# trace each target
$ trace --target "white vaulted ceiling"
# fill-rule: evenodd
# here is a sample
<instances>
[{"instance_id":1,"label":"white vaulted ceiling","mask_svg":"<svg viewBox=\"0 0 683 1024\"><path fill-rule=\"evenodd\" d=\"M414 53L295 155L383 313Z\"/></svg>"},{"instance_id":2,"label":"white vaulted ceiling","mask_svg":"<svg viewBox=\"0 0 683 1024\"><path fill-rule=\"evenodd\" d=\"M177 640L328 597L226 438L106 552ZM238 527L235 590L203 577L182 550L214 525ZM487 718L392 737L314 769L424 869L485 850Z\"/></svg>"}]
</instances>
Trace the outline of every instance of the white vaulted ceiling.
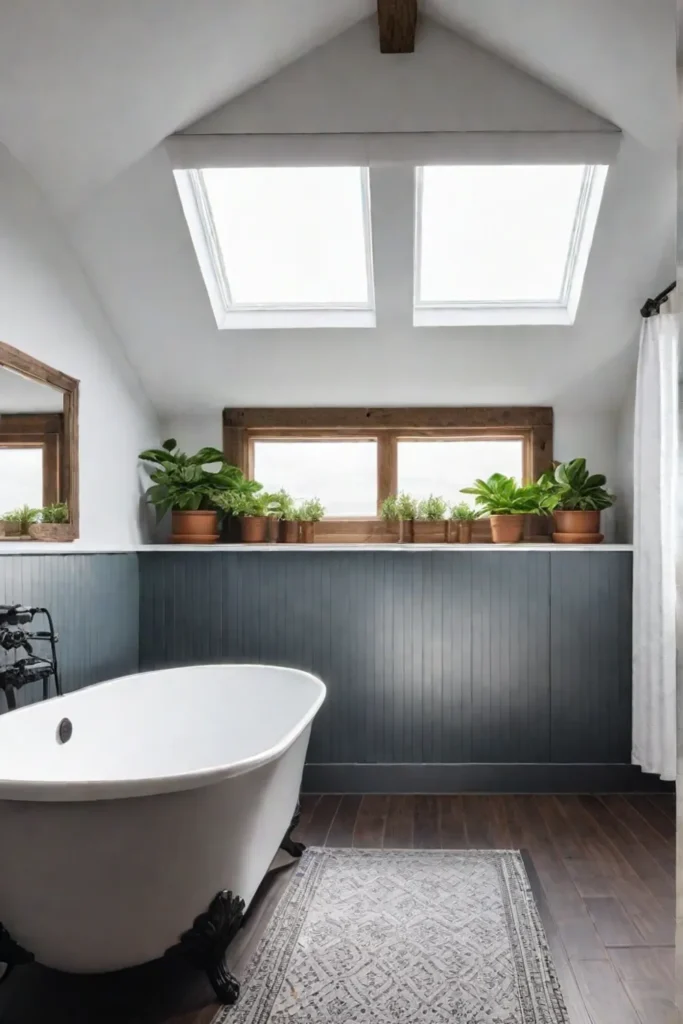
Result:
<instances>
[{"instance_id":1,"label":"white vaulted ceiling","mask_svg":"<svg viewBox=\"0 0 683 1024\"><path fill-rule=\"evenodd\" d=\"M50 196L66 207L76 206L87 194L138 160L169 134L269 76L304 53L331 38L372 11L371 0L117 0L13 0L0 6L0 139Z\"/></svg>"},{"instance_id":2,"label":"white vaulted ceiling","mask_svg":"<svg viewBox=\"0 0 683 1024\"><path fill-rule=\"evenodd\" d=\"M119 0L115 3L66 0L48 6L36 0L0 6L0 139L24 165L60 212L86 273L156 408L164 414L212 411L231 404L443 404L550 403L605 408L618 406L631 368L641 302L673 280L676 194L675 0L425 0L415 59L430 39L441 56L437 75L447 75L448 54L460 55L475 42L511 69L536 79L523 88L545 90L557 107L579 105L581 118L608 121L623 131L622 149L609 177L577 320L573 327L419 328L412 327L412 171L406 166L372 168L377 329L218 332L187 230L162 140L223 106L244 131L274 109L275 97L304 67L316 69L310 88L324 88L325 67L339 76L348 65L348 96L358 109L364 99L353 90L358 67L399 59L379 55L371 0L194 0ZM287 109L296 117L290 89ZM311 109L310 92L301 103ZM434 99L444 106L443 89Z\"/></svg>"}]
</instances>

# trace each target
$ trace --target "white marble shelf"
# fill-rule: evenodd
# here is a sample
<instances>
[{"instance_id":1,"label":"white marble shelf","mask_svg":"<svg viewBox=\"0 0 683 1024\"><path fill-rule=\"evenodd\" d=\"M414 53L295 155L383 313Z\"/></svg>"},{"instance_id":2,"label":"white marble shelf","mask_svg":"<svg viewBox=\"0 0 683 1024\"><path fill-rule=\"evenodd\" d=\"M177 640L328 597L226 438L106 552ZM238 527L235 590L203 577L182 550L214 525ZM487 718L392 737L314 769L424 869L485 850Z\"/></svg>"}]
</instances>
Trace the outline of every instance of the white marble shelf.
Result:
<instances>
[{"instance_id":1,"label":"white marble shelf","mask_svg":"<svg viewBox=\"0 0 683 1024\"><path fill-rule=\"evenodd\" d=\"M481 552L552 553L633 551L633 544L568 545L548 543L489 544L433 544L368 544L298 544L276 543L261 544L197 545L155 544L126 547L93 546L76 542L69 544L30 542L0 543L0 555L93 554L142 552L147 553L173 552L177 553L284 552L295 556L300 553L361 552L395 552L408 556L431 551L446 552L456 555L474 551Z\"/></svg>"}]
</instances>

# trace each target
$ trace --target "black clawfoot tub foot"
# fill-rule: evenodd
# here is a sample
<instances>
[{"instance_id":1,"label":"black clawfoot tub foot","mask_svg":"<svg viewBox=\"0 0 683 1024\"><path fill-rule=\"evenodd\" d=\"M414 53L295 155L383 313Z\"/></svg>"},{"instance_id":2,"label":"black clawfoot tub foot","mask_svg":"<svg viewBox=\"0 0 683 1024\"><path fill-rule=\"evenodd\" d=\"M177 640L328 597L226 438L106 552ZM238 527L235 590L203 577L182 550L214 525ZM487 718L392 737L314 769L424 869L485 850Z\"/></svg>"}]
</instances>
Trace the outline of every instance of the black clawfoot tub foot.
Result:
<instances>
[{"instance_id":1,"label":"black clawfoot tub foot","mask_svg":"<svg viewBox=\"0 0 683 1024\"><path fill-rule=\"evenodd\" d=\"M0 984L8 977L14 967L30 963L34 961L34 956L23 948L13 940L5 928L0 923Z\"/></svg>"},{"instance_id":2,"label":"black clawfoot tub foot","mask_svg":"<svg viewBox=\"0 0 683 1024\"><path fill-rule=\"evenodd\" d=\"M181 954L192 966L205 972L220 1002L226 1005L233 1005L239 997L240 985L225 965L225 955L229 945L239 930L244 916L245 905L243 900L229 891L222 891L215 896L207 910L196 918L191 928L182 935L178 945L167 952Z\"/></svg>"},{"instance_id":3,"label":"black clawfoot tub foot","mask_svg":"<svg viewBox=\"0 0 683 1024\"><path fill-rule=\"evenodd\" d=\"M296 809L286 833L279 847L293 857L297 858L301 857L306 848L305 844L295 841L291 837L293 832L299 824L301 814L299 802L297 804Z\"/></svg>"}]
</instances>

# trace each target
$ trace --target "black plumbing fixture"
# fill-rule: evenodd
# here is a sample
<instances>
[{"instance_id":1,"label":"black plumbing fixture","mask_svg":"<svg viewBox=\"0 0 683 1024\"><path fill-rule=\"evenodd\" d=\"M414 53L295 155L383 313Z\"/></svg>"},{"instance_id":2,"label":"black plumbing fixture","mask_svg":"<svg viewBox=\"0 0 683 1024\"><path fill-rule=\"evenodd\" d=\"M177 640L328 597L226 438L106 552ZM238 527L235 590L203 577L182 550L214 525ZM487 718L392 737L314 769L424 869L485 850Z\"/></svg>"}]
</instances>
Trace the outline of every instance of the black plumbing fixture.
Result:
<instances>
[{"instance_id":1,"label":"black plumbing fixture","mask_svg":"<svg viewBox=\"0 0 683 1024\"><path fill-rule=\"evenodd\" d=\"M0 662L0 688L5 694L8 710L16 709L16 691L30 683L43 681L43 700L49 697L50 681L53 677L57 696L62 693L59 675L56 647L59 638L55 631L52 616L48 609L39 607L27 607L19 604L9 605L0 605L0 649L15 654L15 660ZM31 629L35 616L44 616L47 620L48 629ZM34 646L36 642L50 644L50 657L36 653ZM16 657L20 651L24 656Z\"/></svg>"}]
</instances>

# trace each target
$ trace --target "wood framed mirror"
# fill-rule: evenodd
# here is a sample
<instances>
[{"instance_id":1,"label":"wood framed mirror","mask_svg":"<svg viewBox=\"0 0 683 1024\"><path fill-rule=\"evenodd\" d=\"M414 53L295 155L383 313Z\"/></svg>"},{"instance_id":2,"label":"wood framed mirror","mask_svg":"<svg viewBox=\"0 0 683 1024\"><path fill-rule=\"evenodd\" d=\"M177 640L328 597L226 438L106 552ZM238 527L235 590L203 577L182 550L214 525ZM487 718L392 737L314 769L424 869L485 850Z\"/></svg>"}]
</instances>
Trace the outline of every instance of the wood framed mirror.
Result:
<instances>
[{"instance_id":1,"label":"wood framed mirror","mask_svg":"<svg viewBox=\"0 0 683 1024\"><path fill-rule=\"evenodd\" d=\"M36 540L70 541L79 537L78 411L79 381L7 344L0 341L0 542ZM33 511L33 523L4 517L25 505ZM67 521L48 523L52 517L63 518L65 511L55 512L54 507L67 506Z\"/></svg>"}]
</instances>

